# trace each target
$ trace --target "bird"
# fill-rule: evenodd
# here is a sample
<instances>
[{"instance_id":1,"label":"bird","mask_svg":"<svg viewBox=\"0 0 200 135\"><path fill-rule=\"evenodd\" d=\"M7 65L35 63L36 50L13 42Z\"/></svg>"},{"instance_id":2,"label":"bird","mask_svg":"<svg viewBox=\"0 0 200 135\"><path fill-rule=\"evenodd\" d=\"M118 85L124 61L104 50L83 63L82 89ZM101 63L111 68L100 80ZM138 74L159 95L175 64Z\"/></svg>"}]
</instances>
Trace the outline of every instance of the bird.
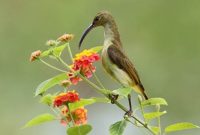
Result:
<instances>
[{"instance_id":1,"label":"bird","mask_svg":"<svg viewBox=\"0 0 200 135\"><path fill-rule=\"evenodd\" d=\"M147 100L148 98L145 92L145 90L139 76L137 71L136 71L135 67L131 61L127 56L124 51L120 37L120 36L117 25L114 18L109 11L102 11L98 13L97 13L92 22L86 30L84 31L79 43L79 50L81 46L83 41L88 33L93 29L97 27L102 26L104 29L104 40L102 52L101 58L102 56L102 64L104 68L110 76L111 76L117 81L124 87L130 87L138 93L140 94ZM131 99L131 94L128 95L129 107L130 107L129 111L130 113L132 112Z\"/></svg>"}]
</instances>

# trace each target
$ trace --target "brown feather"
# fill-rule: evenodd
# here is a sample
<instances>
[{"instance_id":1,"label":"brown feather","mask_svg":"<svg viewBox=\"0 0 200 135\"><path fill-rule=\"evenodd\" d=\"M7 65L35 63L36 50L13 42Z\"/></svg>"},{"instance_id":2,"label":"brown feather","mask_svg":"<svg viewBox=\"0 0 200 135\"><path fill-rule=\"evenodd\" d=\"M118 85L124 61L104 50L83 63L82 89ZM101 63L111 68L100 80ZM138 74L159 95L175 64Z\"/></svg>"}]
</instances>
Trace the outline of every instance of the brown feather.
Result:
<instances>
[{"instance_id":1,"label":"brown feather","mask_svg":"<svg viewBox=\"0 0 200 135\"><path fill-rule=\"evenodd\" d=\"M126 72L131 79L132 80L133 88L136 86L139 90L142 95L146 98L144 99L148 99L148 98L144 92L145 89L144 88L141 82L138 74L134 66L127 56L126 56L122 50L119 45L110 45L108 48L107 52L108 54L109 59L110 59L113 64L118 65L116 66Z\"/></svg>"}]
</instances>

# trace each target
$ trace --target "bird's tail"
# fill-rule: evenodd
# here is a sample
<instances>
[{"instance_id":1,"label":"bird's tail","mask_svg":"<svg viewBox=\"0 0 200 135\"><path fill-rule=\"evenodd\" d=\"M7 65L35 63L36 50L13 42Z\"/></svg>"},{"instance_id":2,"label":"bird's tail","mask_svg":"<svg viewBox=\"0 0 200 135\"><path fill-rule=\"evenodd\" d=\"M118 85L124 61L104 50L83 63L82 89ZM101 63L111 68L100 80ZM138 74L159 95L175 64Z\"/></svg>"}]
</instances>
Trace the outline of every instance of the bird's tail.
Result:
<instances>
[{"instance_id":1,"label":"bird's tail","mask_svg":"<svg viewBox=\"0 0 200 135\"><path fill-rule=\"evenodd\" d=\"M133 85L133 89L138 93L142 94L146 101L147 99L148 101L148 96L146 95L145 90L142 84L140 86L139 84L134 86Z\"/></svg>"}]
</instances>

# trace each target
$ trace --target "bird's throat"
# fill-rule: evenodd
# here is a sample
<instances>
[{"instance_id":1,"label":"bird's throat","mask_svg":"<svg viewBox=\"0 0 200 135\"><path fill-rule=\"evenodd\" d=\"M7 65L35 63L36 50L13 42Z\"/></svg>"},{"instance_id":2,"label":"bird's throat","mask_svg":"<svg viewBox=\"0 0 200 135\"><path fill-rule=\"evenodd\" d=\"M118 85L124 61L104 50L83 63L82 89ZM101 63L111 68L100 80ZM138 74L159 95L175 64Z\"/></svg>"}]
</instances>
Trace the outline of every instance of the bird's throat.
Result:
<instances>
[{"instance_id":1,"label":"bird's throat","mask_svg":"<svg viewBox=\"0 0 200 135\"><path fill-rule=\"evenodd\" d=\"M113 23L109 23L105 24L104 29L104 47L107 48L111 45L115 43L113 42L118 42L117 46L118 44L121 45L120 36L116 25L114 21Z\"/></svg>"}]
</instances>

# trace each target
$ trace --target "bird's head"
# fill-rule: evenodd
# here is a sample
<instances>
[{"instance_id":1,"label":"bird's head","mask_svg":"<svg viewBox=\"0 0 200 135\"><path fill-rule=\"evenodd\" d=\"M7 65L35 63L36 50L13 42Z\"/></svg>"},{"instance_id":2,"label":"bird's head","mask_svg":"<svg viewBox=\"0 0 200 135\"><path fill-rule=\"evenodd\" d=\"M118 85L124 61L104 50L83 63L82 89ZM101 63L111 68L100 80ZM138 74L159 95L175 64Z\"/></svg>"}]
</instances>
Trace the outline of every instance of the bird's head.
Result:
<instances>
[{"instance_id":1,"label":"bird's head","mask_svg":"<svg viewBox=\"0 0 200 135\"><path fill-rule=\"evenodd\" d=\"M107 11L102 11L98 13L97 14L94 18L92 22L89 26L84 32L80 40L79 44L79 48L80 48L83 41L87 34L94 28L99 26L103 26L103 28L106 24L111 23L112 23L113 19L112 15Z\"/></svg>"}]
</instances>

